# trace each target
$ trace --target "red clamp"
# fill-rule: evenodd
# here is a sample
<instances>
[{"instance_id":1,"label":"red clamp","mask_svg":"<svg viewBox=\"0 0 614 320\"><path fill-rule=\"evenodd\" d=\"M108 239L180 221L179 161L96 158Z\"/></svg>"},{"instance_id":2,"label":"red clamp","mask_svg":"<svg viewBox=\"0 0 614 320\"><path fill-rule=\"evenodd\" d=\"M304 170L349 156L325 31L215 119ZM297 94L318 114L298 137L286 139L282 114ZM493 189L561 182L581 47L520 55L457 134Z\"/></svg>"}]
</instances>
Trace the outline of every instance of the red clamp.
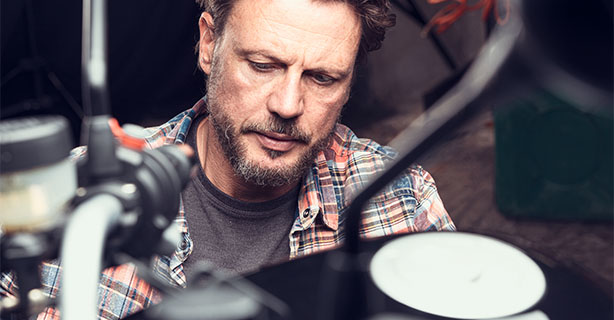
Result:
<instances>
[{"instance_id":1,"label":"red clamp","mask_svg":"<svg viewBox=\"0 0 614 320\"><path fill-rule=\"evenodd\" d=\"M143 150L146 145L145 139L141 138L126 133L124 129L119 125L118 121L114 118L109 118L109 126L113 134L118 141L125 147L136 150Z\"/></svg>"}]
</instances>

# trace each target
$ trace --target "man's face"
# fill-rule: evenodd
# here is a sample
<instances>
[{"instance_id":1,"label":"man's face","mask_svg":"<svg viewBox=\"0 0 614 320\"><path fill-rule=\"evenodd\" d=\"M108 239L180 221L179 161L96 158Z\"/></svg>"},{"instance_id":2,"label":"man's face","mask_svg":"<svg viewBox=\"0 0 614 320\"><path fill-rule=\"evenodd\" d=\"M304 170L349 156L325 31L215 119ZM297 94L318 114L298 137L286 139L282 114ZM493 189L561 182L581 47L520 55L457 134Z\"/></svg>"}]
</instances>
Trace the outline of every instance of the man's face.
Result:
<instances>
[{"instance_id":1,"label":"man's face","mask_svg":"<svg viewBox=\"0 0 614 320\"><path fill-rule=\"evenodd\" d=\"M207 39L207 28L201 20L200 66L209 76L207 91L211 122L216 132L217 140L237 174L247 181L260 185L279 186L297 182L318 153L328 142L341 110L348 98L356 54L360 39L360 22L352 8L341 2L312 2L308 0L239 0L233 7L222 34Z\"/></svg>"}]
</instances>

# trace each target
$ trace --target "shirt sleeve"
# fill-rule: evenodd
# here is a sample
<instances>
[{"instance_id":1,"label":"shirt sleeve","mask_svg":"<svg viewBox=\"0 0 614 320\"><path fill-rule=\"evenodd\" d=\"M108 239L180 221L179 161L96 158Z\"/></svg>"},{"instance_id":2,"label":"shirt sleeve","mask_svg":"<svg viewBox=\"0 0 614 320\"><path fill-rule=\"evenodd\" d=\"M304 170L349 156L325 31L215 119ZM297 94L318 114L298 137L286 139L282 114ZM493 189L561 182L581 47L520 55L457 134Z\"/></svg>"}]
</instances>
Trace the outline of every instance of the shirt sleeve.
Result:
<instances>
[{"instance_id":1,"label":"shirt sleeve","mask_svg":"<svg viewBox=\"0 0 614 320\"><path fill-rule=\"evenodd\" d=\"M15 297L17 294L13 273L12 272L10 273L4 273L0 274L0 299L2 299L8 297Z\"/></svg>"},{"instance_id":2,"label":"shirt sleeve","mask_svg":"<svg viewBox=\"0 0 614 320\"><path fill-rule=\"evenodd\" d=\"M427 231L455 231L456 228L451 218L446 210L440 197L433 177L424 169L420 166L416 166L417 175L414 175L415 183L417 191L416 198L417 202L416 211L416 215L418 223L421 224L420 229Z\"/></svg>"}]
</instances>

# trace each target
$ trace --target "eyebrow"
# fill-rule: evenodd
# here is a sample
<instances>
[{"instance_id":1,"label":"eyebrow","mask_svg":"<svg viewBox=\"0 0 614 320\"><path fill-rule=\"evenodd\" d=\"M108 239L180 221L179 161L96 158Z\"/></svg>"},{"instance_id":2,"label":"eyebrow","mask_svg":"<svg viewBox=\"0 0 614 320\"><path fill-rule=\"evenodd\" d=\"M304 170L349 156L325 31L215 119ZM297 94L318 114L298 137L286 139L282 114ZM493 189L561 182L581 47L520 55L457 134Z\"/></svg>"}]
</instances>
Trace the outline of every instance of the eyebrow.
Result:
<instances>
[{"instance_id":1,"label":"eyebrow","mask_svg":"<svg viewBox=\"0 0 614 320\"><path fill-rule=\"evenodd\" d=\"M275 63L284 65L288 65L289 63L280 58L276 57L273 53L266 49L255 49L237 48L236 51L237 54L242 57L247 58L251 56L259 56L263 58L267 59ZM335 68L315 68L311 69L307 69L306 71L312 73L319 73L328 74L336 77L339 79L343 79L349 76L352 72L353 68L346 70Z\"/></svg>"},{"instance_id":2,"label":"eyebrow","mask_svg":"<svg viewBox=\"0 0 614 320\"><path fill-rule=\"evenodd\" d=\"M264 58L268 59L276 63L278 63L286 65L288 63L283 60L275 56L271 53L268 52L268 50L256 50L240 48L237 48L237 54L243 57L255 56L260 56Z\"/></svg>"}]
</instances>

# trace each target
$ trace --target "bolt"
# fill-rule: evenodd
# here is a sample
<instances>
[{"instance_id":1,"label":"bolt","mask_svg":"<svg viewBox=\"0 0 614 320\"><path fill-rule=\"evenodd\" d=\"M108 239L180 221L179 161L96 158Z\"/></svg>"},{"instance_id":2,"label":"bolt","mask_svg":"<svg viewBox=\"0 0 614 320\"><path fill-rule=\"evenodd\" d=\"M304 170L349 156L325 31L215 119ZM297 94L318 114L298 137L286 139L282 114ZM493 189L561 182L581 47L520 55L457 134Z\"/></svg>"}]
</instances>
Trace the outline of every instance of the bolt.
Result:
<instances>
[{"instance_id":1,"label":"bolt","mask_svg":"<svg viewBox=\"0 0 614 320\"><path fill-rule=\"evenodd\" d=\"M83 197L87 194L87 190L84 188L82 187L78 187L76 191L76 195L80 197Z\"/></svg>"},{"instance_id":2,"label":"bolt","mask_svg":"<svg viewBox=\"0 0 614 320\"><path fill-rule=\"evenodd\" d=\"M135 184L129 183L127 183L121 186L121 191L126 194L134 194L137 190L137 188Z\"/></svg>"}]
</instances>

